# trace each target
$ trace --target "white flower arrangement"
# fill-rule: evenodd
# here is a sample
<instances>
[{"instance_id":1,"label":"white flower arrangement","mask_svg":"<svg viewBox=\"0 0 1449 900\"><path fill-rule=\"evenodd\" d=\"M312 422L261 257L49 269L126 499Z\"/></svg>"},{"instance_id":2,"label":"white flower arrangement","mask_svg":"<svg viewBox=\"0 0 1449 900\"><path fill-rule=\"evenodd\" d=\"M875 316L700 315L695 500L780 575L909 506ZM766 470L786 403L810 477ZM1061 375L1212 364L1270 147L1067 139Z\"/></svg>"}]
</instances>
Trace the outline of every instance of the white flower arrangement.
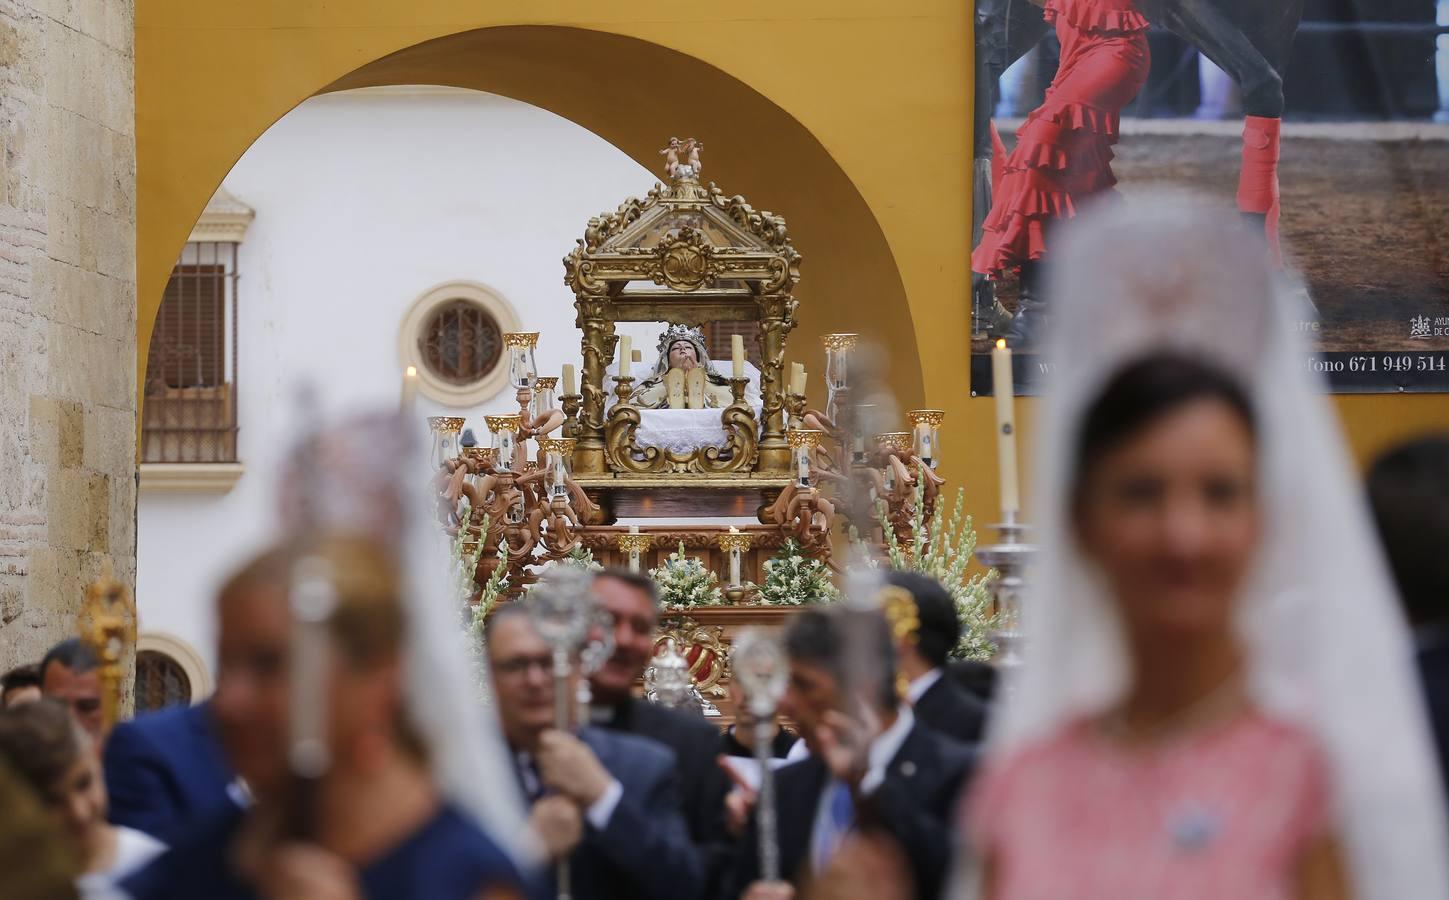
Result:
<instances>
[{"instance_id":1,"label":"white flower arrangement","mask_svg":"<svg viewBox=\"0 0 1449 900\"><path fill-rule=\"evenodd\" d=\"M675 553L670 555L662 566L649 570L649 575L658 587L662 604L669 608L682 608L722 604L724 599L716 574L707 569L698 558L686 556L682 541Z\"/></svg>"},{"instance_id":2,"label":"white flower arrangement","mask_svg":"<svg viewBox=\"0 0 1449 900\"><path fill-rule=\"evenodd\" d=\"M953 597L963 633L951 656L960 659L988 660L996 650L989 634L999 626L999 615L993 608L987 585L997 574L994 570L984 574L966 574L977 540L971 517L964 515L964 489L959 489L950 519L943 519L943 504L938 503L929 524L924 521L924 484L918 485L911 531L913 537L909 551L901 546L888 519L884 502L878 503L877 516L886 538L887 561L892 569L919 572L938 580Z\"/></svg>"},{"instance_id":3,"label":"white flower arrangement","mask_svg":"<svg viewBox=\"0 0 1449 900\"><path fill-rule=\"evenodd\" d=\"M805 557L795 539L789 539L772 558L764 563L765 579L759 590L759 603L767 605L796 606L833 602L840 598L840 592L831 579L830 569L820 561Z\"/></svg>"}]
</instances>

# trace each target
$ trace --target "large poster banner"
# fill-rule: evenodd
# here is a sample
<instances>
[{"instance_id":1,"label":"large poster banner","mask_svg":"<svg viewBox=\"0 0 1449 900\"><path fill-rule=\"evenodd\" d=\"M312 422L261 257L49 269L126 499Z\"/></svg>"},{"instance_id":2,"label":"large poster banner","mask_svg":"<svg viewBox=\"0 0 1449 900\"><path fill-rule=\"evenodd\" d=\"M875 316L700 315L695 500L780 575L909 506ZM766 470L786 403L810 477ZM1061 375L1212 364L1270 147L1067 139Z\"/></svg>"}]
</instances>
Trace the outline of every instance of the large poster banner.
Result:
<instances>
[{"instance_id":1,"label":"large poster banner","mask_svg":"<svg viewBox=\"0 0 1449 900\"><path fill-rule=\"evenodd\" d=\"M1054 305L1072 299L1045 295L1043 272L1051 260L1054 231L1090 200L1114 191L1127 203L1146 202L1161 188L1188 189L1220 204L1233 203L1307 286L1298 326L1315 345L1302 364L1325 374L1336 392L1449 391L1449 0L976 0L975 228L972 260L973 394L992 393L988 350L1001 337L1016 349L1017 387L1031 392L1035 342Z\"/></svg>"}]
</instances>

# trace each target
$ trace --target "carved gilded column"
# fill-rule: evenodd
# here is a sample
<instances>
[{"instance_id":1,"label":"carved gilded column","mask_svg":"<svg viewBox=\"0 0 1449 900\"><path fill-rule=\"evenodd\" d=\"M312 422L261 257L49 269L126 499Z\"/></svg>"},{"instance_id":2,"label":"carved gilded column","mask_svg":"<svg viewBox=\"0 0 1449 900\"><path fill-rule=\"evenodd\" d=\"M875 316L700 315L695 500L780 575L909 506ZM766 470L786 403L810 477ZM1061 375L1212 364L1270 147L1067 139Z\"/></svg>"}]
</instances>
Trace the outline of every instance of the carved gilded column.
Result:
<instances>
[{"instance_id":1,"label":"carved gilded column","mask_svg":"<svg viewBox=\"0 0 1449 900\"><path fill-rule=\"evenodd\" d=\"M606 316L606 297L581 295L576 298L576 325L583 332L582 347L583 363L580 386L583 399L576 432L577 443L574 458L574 472L584 474L600 474L606 471L604 448L604 414L608 386L604 384L606 367L613 358L617 341L612 320Z\"/></svg>"},{"instance_id":2,"label":"carved gilded column","mask_svg":"<svg viewBox=\"0 0 1449 900\"><path fill-rule=\"evenodd\" d=\"M786 336L794 326L794 313L797 301L789 297L771 294L759 299L761 313L759 342L762 356L761 387L763 414L763 426L760 444L758 472L781 473L789 471L791 466L791 452L785 438L784 396L785 392L783 367Z\"/></svg>"}]
</instances>

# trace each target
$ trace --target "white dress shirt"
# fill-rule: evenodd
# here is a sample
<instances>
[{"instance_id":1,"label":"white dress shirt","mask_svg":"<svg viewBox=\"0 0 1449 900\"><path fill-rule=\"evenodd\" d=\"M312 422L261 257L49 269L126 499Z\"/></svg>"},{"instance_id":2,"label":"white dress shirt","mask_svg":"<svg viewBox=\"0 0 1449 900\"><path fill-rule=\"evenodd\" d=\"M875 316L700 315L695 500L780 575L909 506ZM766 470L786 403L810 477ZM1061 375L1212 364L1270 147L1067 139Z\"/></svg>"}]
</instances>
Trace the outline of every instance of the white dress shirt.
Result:
<instances>
[{"instance_id":1,"label":"white dress shirt","mask_svg":"<svg viewBox=\"0 0 1449 900\"><path fill-rule=\"evenodd\" d=\"M943 670L938 667L932 669L910 682L907 688L906 695L907 702L913 707L917 704L922 696L943 677Z\"/></svg>"}]
</instances>

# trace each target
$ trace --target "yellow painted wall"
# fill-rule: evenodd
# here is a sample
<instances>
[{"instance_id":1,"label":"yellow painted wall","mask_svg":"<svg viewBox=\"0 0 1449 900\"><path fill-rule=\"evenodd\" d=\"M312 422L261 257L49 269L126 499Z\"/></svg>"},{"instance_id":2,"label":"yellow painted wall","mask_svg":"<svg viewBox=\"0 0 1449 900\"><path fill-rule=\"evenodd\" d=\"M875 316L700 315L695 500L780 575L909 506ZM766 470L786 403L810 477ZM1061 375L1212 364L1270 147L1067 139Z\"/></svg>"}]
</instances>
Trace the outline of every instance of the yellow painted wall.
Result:
<instances>
[{"instance_id":1,"label":"yellow painted wall","mask_svg":"<svg viewBox=\"0 0 1449 900\"><path fill-rule=\"evenodd\" d=\"M787 357L804 359L818 377L822 355L813 336L833 330L861 330L883 341L894 354L893 384L904 406L923 404L947 410L946 469L954 483L967 486L969 508L984 515L997 503L989 401L968 398L968 302L970 53L968 4L959 0L788 0L736 0L728 4L617 0L537 0L510 4L472 0L250 0L244 3L136 0L139 347L145 348L169 270L207 199L245 149L287 110L319 91L372 84L437 83L481 89L523 99L581 123L657 172L663 138L690 133L706 142L705 177L787 218L803 259L801 324ZM1341 399L1356 452L1367 453L1396 437L1432 426L1449 429L1449 401L1436 397L1372 397Z\"/></svg>"}]
</instances>

